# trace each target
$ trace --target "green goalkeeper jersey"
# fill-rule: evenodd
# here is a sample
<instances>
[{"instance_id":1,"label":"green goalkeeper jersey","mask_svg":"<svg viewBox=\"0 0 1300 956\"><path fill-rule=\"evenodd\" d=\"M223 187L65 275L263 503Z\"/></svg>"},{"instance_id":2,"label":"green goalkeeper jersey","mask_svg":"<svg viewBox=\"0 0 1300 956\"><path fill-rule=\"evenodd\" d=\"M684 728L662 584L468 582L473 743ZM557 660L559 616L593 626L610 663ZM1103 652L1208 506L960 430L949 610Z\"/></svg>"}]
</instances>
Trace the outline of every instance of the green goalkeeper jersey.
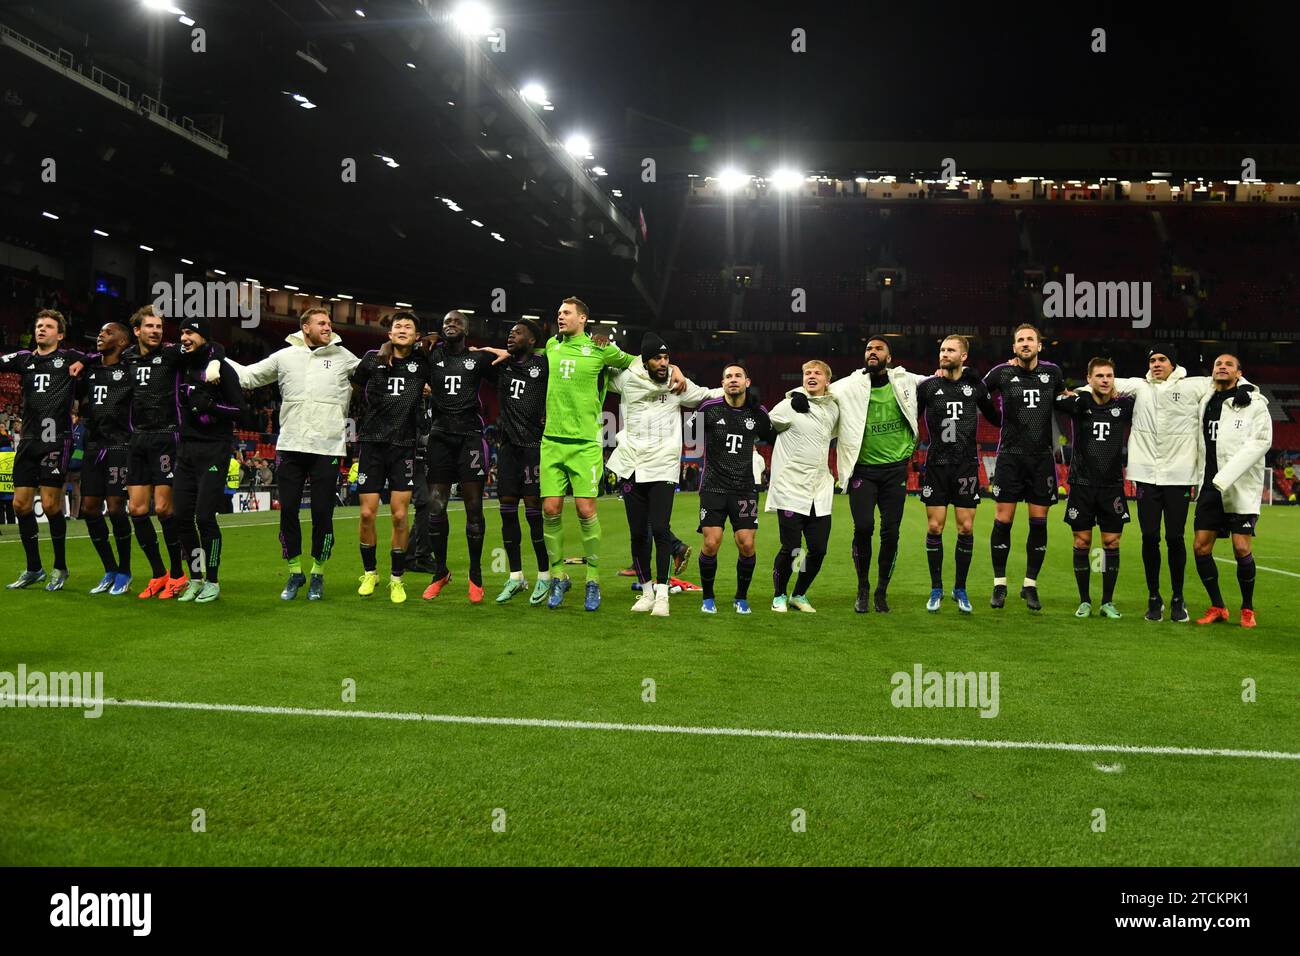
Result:
<instances>
[{"instance_id":1,"label":"green goalkeeper jersey","mask_svg":"<svg viewBox=\"0 0 1300 956\"><path fill-rule=\"evenodd\" d=\"M600 438L601 418L606 392L605 368L621 370L629 367L636 358L614 345L598 346L585 332L566 338L556 336L549 339L545 347L549 373L546 398L546 421L544 437L572 441L598 442Z\"/></svg>"}]
</instances>

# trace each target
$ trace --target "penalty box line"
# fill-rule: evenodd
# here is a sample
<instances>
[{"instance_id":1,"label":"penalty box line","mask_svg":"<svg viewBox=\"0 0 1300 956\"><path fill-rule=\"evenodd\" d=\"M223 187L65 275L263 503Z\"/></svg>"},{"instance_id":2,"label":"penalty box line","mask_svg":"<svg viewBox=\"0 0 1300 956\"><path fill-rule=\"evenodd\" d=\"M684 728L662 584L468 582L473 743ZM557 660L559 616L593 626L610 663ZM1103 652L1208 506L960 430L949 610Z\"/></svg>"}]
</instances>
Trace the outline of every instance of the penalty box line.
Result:
<instances>
[{"instance_id":1,"label":"penalty box line","mask_svg":"<svg viewBox=\"0 0 1300 956\"><path fill-rule=\"evenodd\" d=\"M1300 761L1300 753L1243 749L976 739L962 738L941 738L744 728L689 726L534 718L526 718L302 708L292 707L104 698L103 705L141 708L282 716L359 719L470 725L731 737L944 747L960 747L1005 750L1029 750L1116 754L1145 754L1167 756L1216 757ZM83 707L95 704L93 700L76 697L59 697L61 707ZM41 705L47 698L29 695L14 695L26 702Z\"/></svg>"}]
</instances>

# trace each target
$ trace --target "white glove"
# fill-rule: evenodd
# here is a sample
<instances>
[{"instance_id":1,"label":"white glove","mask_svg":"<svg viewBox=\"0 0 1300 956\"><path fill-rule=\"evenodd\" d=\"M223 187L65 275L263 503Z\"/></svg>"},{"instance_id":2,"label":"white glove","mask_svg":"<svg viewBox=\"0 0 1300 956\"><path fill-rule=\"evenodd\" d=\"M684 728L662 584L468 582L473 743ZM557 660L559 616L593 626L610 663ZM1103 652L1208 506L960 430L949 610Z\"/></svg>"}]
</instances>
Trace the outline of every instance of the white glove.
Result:
<instances>
[{"instance_id":1,"label":"white glove","mask_svg":"<svg viewBox=\"0 0 1300 956\"><path fill-rule=\"evenodd\" d=\"M204 381L210 383L218 382L220 379L220 362L217 360L213 360L208 363L205 372Z\"/></svg>"}]
</instances>

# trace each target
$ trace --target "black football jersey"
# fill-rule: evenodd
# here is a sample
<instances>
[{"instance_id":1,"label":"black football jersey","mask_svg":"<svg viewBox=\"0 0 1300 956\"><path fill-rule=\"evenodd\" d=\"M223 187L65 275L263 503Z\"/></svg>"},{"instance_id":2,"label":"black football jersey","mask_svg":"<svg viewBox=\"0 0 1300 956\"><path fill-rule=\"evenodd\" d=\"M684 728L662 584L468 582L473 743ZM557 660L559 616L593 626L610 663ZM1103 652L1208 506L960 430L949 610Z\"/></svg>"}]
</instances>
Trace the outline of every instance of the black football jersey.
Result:
<instances>
[{"instance_id":1,"label":"black football jersey","mask_svg":"<svg viewBox=\"0 0 1300 956\"><path fill-rule=\"evenodd\" d=\"M978 445L977 440L978 416L981 412L995 425L1001 423L1000 415L985 384L974 376L958 381L953 381L941 376L934 376L920 383L917 390L918 407L925 419L929 433L929 443L926 461L933 464L968 464L977 460Z\"/></svg>"},{"instance_id":2,"label":"black football jersey","mask_svg":"<svg viewBox=\"0 0 1300 956\"><path fill-rule=\"evenodd\" d=\"M1127 426L1131 423L1134 403L1133 397L1114 398L1103 404L1096 402L1091 393L1080 393L1072 396L1060 396L1055 403L1057 409L1069 416L1072 422L1072 458L1069 473L1069 483L1090 486L1109 486L1123 484L1123 454L1126 444Z\"/></svg>"},{"instance_id":3,"label":"black football jersey","mask_svg":"<svg viewBox=\"0 0 1300 956\"><path fill-rule=\"evenodd\" d=\"M100 447L127 445L131 429L130 420L134 374L124 361L119 361L111 365L96 363L89 365L78 385L78 397L81 403L81 415L86 424L86 444Z\"/></svg>"},{"instance_id":4,"label":"black football jersey","mask_svg":"<svg viewBox=\"0 0 1300 956\"><path fill-rule=\"evenodd\" d=\"M181 367L184 357L181 347L175 344L163 344L143 356L137 346L130 347L122 354L122 361L133 373L130 413L132 432L178 432L180 424L180 389Z\"/></svg>"},{"instance_id":5,"label":"black football jersey","mask_svg":"<svg viewBox=\"0 0 1300 956\"><path fill-rule=\"evenodd\" d=\"M518 447L536 447L540 445L546 418L546 395L549 363L545 355L535 353L521 360L511 358L497 367L497 383L499 407L498 427L510 443Z\"/></svg>"},{"instance_id":6,"label":"black football jersey","mask_svg":"<svg viewBox=\"0 0 1300 956\"><path fill-rule=\"evenodd\" d=\"M71 420L76 381L69 372L70 367L78 362L87 363L88 357L80 352L60 348L43 355L33 350L24 350L0 356L0 371L18 374L21 380L23 432L29 436L50 435L50 440L68 433L72 427Z\"/></svg>"},{"instance_id":7,"label":"black football jersey","mask_svg":"<svg viewBox=\"0 0 1300 956\"><path fill-rule=\"evenodd\" d=\"M366 353L352 374L351 381L362 387L363 409L358 436L360 441L371 441L403 446L414 446L425 404L423 390L430 381L429 356L420 350L413 350L405 359L393 355L391 367L378 360L378 352L373 350Z\"/></svg>"},{"instance_id":8,"label":"black football jersey","mask_svg":"<svg viewBox=\"0 0 1300 956\"><path fill-rule=\"evenodd\" d=\"M1063 375L1059 367L1052 363L1040 360L1032 370L1016 364L996 366L985 378L984 383L991 393L997 393L1001 399L1002 425L998 453L1026 455L1046 455L1052 452L1052 424L1055 407L1054 400L1065 388Z\"/></svg>"},{"instance_id":9,"label":"black football jersey","mask_svg":"<svg viewBox=\"0 0 1300 956\"><path fill-rule=\"evenodd\" d=\"M492 353L466 351L458 354L437 347L430 355L431 365L430 371L433 405L432 432L463 435L481 432L484 426L482 405L479 393L481 381L495 377L491 371Z\"/></svg>"},{"instance_id":10,"label":"black football jersey","mask_svg":"<svg viewBox=\"0 0 1300 956\"><path fill-rule=\"evenodd\" d=\"M696 413L701 421L704 438L704 461L700 490L706 492L751 494L755 488L753 458L755 444L760 441L771 441L774 434L765 408L733 407L722 397L702 402Z\"/></svg>"}]
</instances>

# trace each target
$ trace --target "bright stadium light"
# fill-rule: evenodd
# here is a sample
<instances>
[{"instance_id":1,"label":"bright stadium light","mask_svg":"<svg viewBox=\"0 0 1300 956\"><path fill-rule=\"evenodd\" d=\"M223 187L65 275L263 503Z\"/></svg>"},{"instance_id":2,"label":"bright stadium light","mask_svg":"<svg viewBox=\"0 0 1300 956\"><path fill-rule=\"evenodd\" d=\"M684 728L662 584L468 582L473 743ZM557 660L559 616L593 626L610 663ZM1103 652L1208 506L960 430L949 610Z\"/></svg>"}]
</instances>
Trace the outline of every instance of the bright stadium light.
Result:
<instances>
[{"instance_id":1,"label":"bright stadium light","mask_svg":"<svg viewBox=\"0 0 1300 956\"><path fill-rule=\"evenodd\" d=\"M452 14L452 21L458 30L470 36L485 36L492 32L492 15L484 4L467 0L456 7Z\"/></svg>"},{"instance_id":2,"label":"bright stadium light","mask_svg":"<svg viewBox=\"0 0 1300 956\"><path fill-rule=\"evenodd\" d=\"M41 215L46 218L56 221L59 220L59 216L53 213L47 211L43 211Z\"/></svg>"},{"instance_id":3,"label":"bright stadium light","mask_svg":"<svg viewBox=\"0 0 1300 956\"><path fill-rule=\"evenodd\" d=\"M573 156L577 158L591 158L591 145L590 141L586 136L579 134L575 134L566 139L564 146L565 150Z\"/></svg>"},{"instance_id":4,"label":"bright stadium light","mask_svg":"<svg viewBox=\"0 0 1300 956\"><path fill-rule=\"evenodd\" d=\"M195 264L193 260L186 258L181 258L180 261L184 264L192 266Z\"/></svg>"},{"instance_id":5,"label":"bright stadium light","mask_svg":"<svg viewBox=\"0 0 1300 956\"><path fill-rule=\"evenodd\" d=\"M545 88L541 84L534 82L530 82L524 86L520 92L523 99L533 104L544 107L550 105Z\"/></svg>"},{"instance_id":6,"label":"bright stadium light","mask_svg":"<svg viewBox=\"0 0 1300 956\"><path fill-rule=\"evenodd\" d=\"M141 244L137 247L142 251L149 252L153 252L154 248L144 244Z\"/></svg>"},{"instance_id":7,"label":"bright stadium light","mask_svg":"<svg viewBox=\"0 0 1300 956\"><path fill-rule=\"evenodd\" d=\"M735 192L747 186L751 179L750 174L741 172L729 166L721 171L716 178L720 188L725 192Z\"/></svg>"},{"instance_id":8,"label":"bright stadium light","mask_svg":"<svg viewBox=\"0 0 1300 956\"><path fill-rule=\"evenodd\" d=\"M768 178L769 182L779 191L791 191L799 188L803 181L803 174L792 169L784 168L775 171Z\"/></svg>"},{"instance_id":9,"label":"bright stadium light","mask_svg":"<svg viewBox=\"0 0 1300 956\"><path fill-rule=\"evenodd\" d=\"M92 229L92 233L97 236L106 238L110 235L106 232L97 228Z\"/></svg>"},{"instance_id":10,"label":"bright stadium light","mask_svg":"<svg viewBox=\"0 0 1300 956\"><path fill-rule=\"evenodd\" d=\"M166 0L142 0L142 5L147 9L157 12L164 12L181 17L185 12Z\"/></svg>"}]
</instances>

